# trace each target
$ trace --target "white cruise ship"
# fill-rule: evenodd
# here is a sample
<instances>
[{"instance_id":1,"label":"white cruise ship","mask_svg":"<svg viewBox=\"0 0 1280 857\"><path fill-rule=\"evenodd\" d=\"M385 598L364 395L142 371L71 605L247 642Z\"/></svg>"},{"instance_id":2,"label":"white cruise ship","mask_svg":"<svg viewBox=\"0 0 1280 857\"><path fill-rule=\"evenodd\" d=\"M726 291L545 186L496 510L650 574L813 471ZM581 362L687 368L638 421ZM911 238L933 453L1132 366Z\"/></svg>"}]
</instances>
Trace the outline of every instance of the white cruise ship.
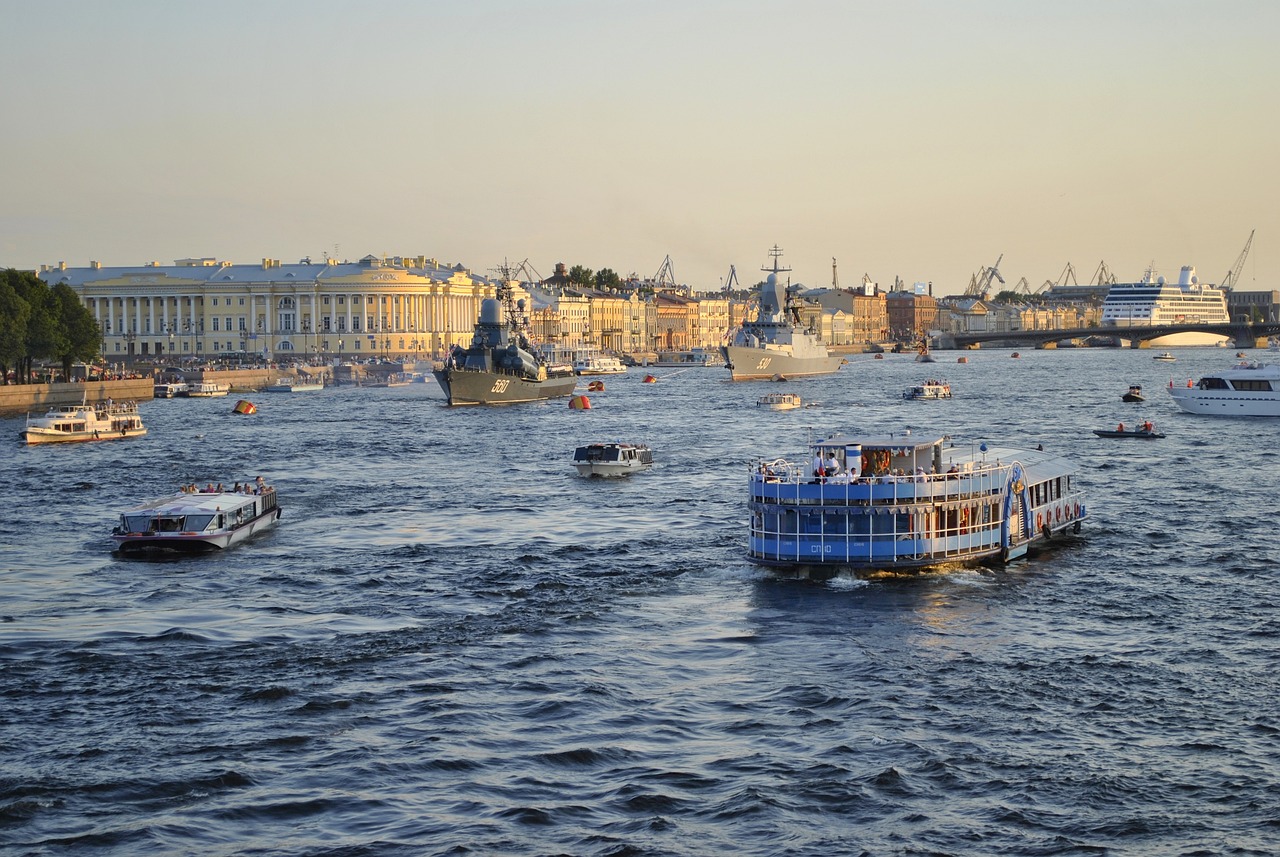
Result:
<instances>
[{"instance_id":1,"label":"white cruise ship","mask_svg":"<svg viewBox=\"0 0 1280 857\"><path fill-rule=\"evenodd\" d=\"M1194 266L1182 266L1177 284L1167 283L1164 277L1157 277L1153 268L1148 268L1140 282L1113 284L1103 304L1101 323L1102 327L1143 327L1157 325L1202 323L1226 324L1230 321L1225 294L1222 289L1198 283ZM1159 337L1149 341L1151 346L1224 345L1230 341L1229 337L1220 334L1196 332L1186 332Z\"/></svg>"}]
</instances>

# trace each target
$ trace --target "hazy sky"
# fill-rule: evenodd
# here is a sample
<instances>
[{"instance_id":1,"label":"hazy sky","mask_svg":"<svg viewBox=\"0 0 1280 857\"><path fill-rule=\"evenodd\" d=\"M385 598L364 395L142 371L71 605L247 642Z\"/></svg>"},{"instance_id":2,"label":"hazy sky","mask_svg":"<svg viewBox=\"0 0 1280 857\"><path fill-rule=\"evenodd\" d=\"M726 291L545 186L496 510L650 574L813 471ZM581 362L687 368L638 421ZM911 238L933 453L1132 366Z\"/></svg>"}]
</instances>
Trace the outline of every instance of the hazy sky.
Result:
<instances>
[{"instance_id":1,"label":"hazy sky","mask_svg":"<svg viewBox=\"0 0 1280 857\"><path fill-rule=\"evenodd\" d=\"M358 0L217 0L0 0L0 200L0 266L32 268L44 263L127 265L205 255L233 261L424 254L479 270L526 259L546 277L558 261L650 276L669 253L678 279L704 291L718 288L732 266L751 284L777 243L797 282L825 285L838 258L840 283L932 280L937 295L962 291L974 271L997 260L1008 283L1058 279L1069 261L1084 284L1103 260L1120 279L1136 279L1150 262L1169 277L1191 263L1204 281L1219 282L1257 229L1240 289L1280 289L1280 3L1273 0L996 2L625 0Z\"/></svg>"}]
</instances>

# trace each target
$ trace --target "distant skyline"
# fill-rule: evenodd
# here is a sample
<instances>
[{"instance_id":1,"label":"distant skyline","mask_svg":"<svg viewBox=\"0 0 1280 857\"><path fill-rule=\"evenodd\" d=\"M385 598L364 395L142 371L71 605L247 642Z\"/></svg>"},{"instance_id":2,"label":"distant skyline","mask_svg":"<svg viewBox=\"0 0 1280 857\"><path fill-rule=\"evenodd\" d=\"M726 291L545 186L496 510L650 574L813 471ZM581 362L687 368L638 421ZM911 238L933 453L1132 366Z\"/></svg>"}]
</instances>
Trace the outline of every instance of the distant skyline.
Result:
<instances>
[{"instance_id":1,"label":"distant skyline","mask_svg":"<svg viewBox=\"0 0 1280 857\"><path fill-rule=\"evenodd\" d=\"M702 292L719 289L733 264L743 285L756 282L776 243L796 283L828 285L834 256L842 284L932 281L935 295L961 293L975 272L997 262L1009 288L1024 276L1033 289L1072 266L1083 285L1103 261L1121 281L1138 279L1149 264L1171 280L1189 263L1203 281L1220 283L1255 229L1239 290L1280 290L1280 171L1277 167L1280 2L1236 0L1147 2L762 2L755 0L475 2L263 0L193 4L154 0L0 0L0 112L0 267L131 265L210 256L235 262L424 254L481 272L526 259L546 277L557 262L652 277L670 254L677 279Z\"/></svg>"}]
</instances>

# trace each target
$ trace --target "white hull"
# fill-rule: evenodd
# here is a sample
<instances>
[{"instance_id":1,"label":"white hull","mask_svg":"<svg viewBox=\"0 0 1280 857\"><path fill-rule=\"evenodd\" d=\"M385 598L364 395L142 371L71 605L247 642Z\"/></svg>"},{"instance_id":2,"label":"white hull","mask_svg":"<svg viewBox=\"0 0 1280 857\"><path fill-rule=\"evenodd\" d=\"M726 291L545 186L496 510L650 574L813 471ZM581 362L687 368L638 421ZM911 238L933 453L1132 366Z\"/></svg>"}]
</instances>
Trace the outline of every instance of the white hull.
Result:
<instances>
[{"instance_id":1,"label":"white hull","mask_svg":"<svg viewBox=\"0 0 1280 857\"><path fill-rule=\"evenodd\" d=\"M1168 390L1175 403L1184 411L1195 414L1221 416L1280 417L1280 367L1263 364L1243 364L1203 378L1198 383L1179 386L1171 383Z\"/></svg>"},{"instance_id":2,"label":"white hull","mask_svg":"<svg viewBox=\"0 0 1280 857\"><path fill-rule=\"evenodd\" d=\"M1155 338L1147 341L1151 347L1209 346L1217 347L1231 343L1230 337L1211 333L1185 332Z\"/></svg>"},{"instance_id":3,"label":"white hull","mask_svg":"<svg viewBox=\"0 0 1280 857\"><path fill-rule=\"evenodd\" d=\"M116 440L144 436L147 432L146 428L128 429L119 431L103 430L71 432L65 432L48 429L29 427L22 433L23 437L28 444L41 444Z\"/></svg>"},{"instance_id":4,"label":"white hull","mask_svg":"<svg viewBox=\"0 0 1280 857\"><path fill-rule=\"evenodd\" d=\"M651 464L641 464L637 462L616 463L604 462L596 462L592 463L576 463L575 466L579 475L586 477L596 476L601 477L620 477L650 469Z\"/></svg>"}]
</instances>

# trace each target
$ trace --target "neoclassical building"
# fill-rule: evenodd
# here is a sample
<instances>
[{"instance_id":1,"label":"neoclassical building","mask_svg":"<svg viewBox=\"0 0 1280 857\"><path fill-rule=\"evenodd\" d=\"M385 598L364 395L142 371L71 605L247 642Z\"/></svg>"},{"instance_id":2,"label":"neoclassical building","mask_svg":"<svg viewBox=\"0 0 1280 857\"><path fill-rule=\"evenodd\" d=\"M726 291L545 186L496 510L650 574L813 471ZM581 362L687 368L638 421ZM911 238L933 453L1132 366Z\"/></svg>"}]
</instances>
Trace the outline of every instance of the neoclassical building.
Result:
<instances>
[{"instance_id":1,"label":"neoclassical building","mask_svg":"<svg viewBox=\"0 0 1280 857\"><path fill-rule=\"evenodd\" d=\"M210 258L176 260L173 266L148 265L106 268L93 261L88 268L43 265L37 276L52 286L63 282L72 287L95 317L102 332L103 353L107 360L146 356L211 357L237 353L361 356L442 356L452 344L469 344L482 299L494 296L496 283L459 265L452 266L424 256L384 258L368 256L356 262L302 260L294 265L267 258L258 265L235 264Z\"/></svg>"}]
</instances>

